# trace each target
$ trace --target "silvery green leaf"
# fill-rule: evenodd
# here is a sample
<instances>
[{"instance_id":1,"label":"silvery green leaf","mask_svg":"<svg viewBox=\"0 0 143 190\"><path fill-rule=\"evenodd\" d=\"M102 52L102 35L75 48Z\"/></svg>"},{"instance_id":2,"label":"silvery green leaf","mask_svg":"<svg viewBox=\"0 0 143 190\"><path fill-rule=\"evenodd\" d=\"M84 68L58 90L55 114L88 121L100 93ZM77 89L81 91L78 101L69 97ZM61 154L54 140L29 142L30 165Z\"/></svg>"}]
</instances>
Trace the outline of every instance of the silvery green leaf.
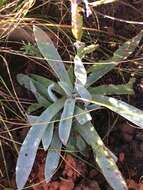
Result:
<instances>
[{"instance_id":1,"label":"silvery green leaf","mask_svg":"<svg viewBox=\"0 0 143 190\"><path fill-rule=\"evenodd\" d=\"M62 113L61 118L59 125L59 135L60 139L64 145L66 145L68 141L70 135L72 123L73 116L75 107L75 99L69 98L65 101L64 108L64 109Z\"/></svg>"},{"instance_id":2,"label":"silvery green leaf","mask_svg":"<svg viewBox=\"0 0 143 190\"><path fill-rule=\"evenodd\" d=\"M76 152L77 150L76 145L75 134L73 130L72 130L70 134L70 136L67 144L65 148L65 152Z\"/></svg>"},{"instance_id":3,"label":"silvery green leaf","mask_svg":"<svg viewBox=\"0 0 143 190\"><path fill-rule=\"evenodd\" d=\"M57 84L58 83L55 83L51 80L42 76L35 74L30 74L30 79L31 77L34 81L34 84L36 84L36 81L38 83L37 88L40 82L41 86L43 86L43 87L45 91L44 95L46 92L47 94L47 90L45 90L49 87L48 86L54 83L54 91L55 91L60 94L63 95L64 92L63 91Z\"/></svg>"},{"instance_id":4,"label":"silvery green leaf","mask_svg":"<svg viewBox=\"0 0 143 190\"><path fill-rule=\"evenodd\" d=\"M110 155L114 161L115 162L119 161L118 160L118 158L109 148L105 147L107 148Z\"/></svg>"},{"instance_id":5,"label":"silvery green leaf","mask_svg":"<svg viewBox=\"0 0 143 190\"><path fill-rule=\"evenodd\" d=\"M74 73L74 68L72 64L71 64L68 70L68 72L70 79L72 83L73 85L74 83L75 78Z\"/></svg>"},{"instance_id":6,"label":"silvery green leaf","mask_svg":"<svg viewBox=\"0 0 143 190\"><path fill-rule=\"evenodd\" d=\"M95 104L91 104L87 106L87 109L89 112L101 109L101 106Z\"/></svg>"},{"instance_id":7,"label":"silvery green leaf","mask_svg":"<svg viewBox=\"0 0 143 190\"><path fill-rule=\"evenodd\" d=\"M66 95L71 96L72 94L73 89L71 88L70 87L66 82L61 82L63 81L59 82L58 81L59 86L63 89L66 94Z\"/></svg>"},{"instance_id":8,"label":"silvery green leaf","mask_svg":"<svg viewBox=\"0 0 143 190\"><path fill-rule=\"evenodd\" d=\"M28 115L27 114L28 123L32 125L31 126L35 123L36 123L39 117L40 116Z\"/></svg>"},{"instance_id":9,"label":"silvery green leaf","mask_svg":"<svg viewBox=\"0 0 143 190\"><path fill-rule=\"evenodd\" d=\"M35 96L37 100L40 105L45 106L45 105L48 106L50 105L50 102L40 94L35 86L33 81L32 80L28 81L30 82L30 87L31 91Z\"/></svg>"},{"instance_id":10,"label":"silvery green leaf","mask_svg":"<svg viewBox=\"0 0 143 190\"><path fill-rule=\"evenodd\" d=\"M41 106L46 108L51 105L51 102L50 102L38 93L37 92L36 98L38 102Z\"/></svg>"},{"instance_id":11,"label":"silvery green leaf","mask_svg":"<svg viewBox=\"0 0 143 190\"><path fill-rule=\"evenodd\" d=\"M47 93L46 87L38 81L32 79L32 82L37 90L38 93L45 98L49 100L50 100L50 99Z\"/></svg>"},{"instance_id":12,"label":"silvery green leaf","mask_svg":"<svg viewBox=\"0 0 143 190\"><path fill-rule=\"evenodd\" d=\"M74 129L78 131L79 133L84 139L87 143L88 144L92 147L95 159L102 172L105 177L107 181L114 190L128 190L127 186L116 164L114 160L111 155L111 152L107 149L102 140L96 131L93 125L89 122L84 125L81 126L81 125L74 126Z\"/></svg>"},{"instance_id":13,"label":"silvery green leaf","mask_svg":"<svg viewBox=\"0 0 143 190\"><path fill-rule=\"evenodd\" d=\"M114 95L129 94L127 95L132 94L134 94L133 85L133 84L135 81L135 79L131 79L127 84L115 85L111 84L109 85L101 85L97 87L92 87L88 89L91 94L94 95Z\"/></svg>"},{"instance_id":14,"label":"silvery green leaf","mask_svg":"<svg viewBox=\"0 0 143 190\"><path fill-rule=\"evenodd\" d=\"M31 79L30 81L30 85L31 91L35 96L37 100L40 105L45 106L45 105L48 106L50 105L50 102L39 93L34 84Z\"/></svg>"},{"instance_id":15,"label":"silvery green leaf","mask_svg":"<svg viewBox=\"0 0 143 190\"><path fill-rule=\"evenodd\" d=\"M87 79L87 75L86 70L81 59L77 54L74 59L74 72L76 79L75 84L75 88L78 93L81 97L81 98L86 99L87 99L91 100L92 98L90 94L86 88L84 86L86 83Z\"/></svg>"},{"instance_id":16,"label":"silvery green leaf","mask_svg":"<svg viewBox=\"0 0 143 190\"><path fill-rule=\"evenodd\" d=\"M75 117L80 124L82 125L86 123L87 123L87 122L92 120L90 113L89 114L88 110L85 109L85 110L77 106L75 108L75 112L74 113Z\"/></svg>"},{"instance_id":17,"label":"silvery green leaf","mask_svg":"<svg viewBox=\"0 0 143 190\"><path fill-rule=\"evenodd\" d=\"M111 70L117 65L114 63L109 62L109 63L107 62L105 63L99 63L94 65L91 73L88 77L87 80L86 87L88 88L90 86L105 75L107 73Z\"/></svg>"},{"instance_id":18,"label":"silvery green leaf","mask_svg":"<svg viewBox=\"0 0 143 190\"><path fill-rule=\"evenodd\" d=\"M42 142L44 150L46 151L49 147L52 140L54 127L54 123L49 123L45 131L43 136L42 137ZM33 126L34 122L35 124L39 116L28 115L28 119L29 123L31 123Z\"/></svg>"},{"instance_id":19,"label":"silvery green leaf","mask_svg":"<svg viewBox=\"0 0 143 190\"><path fill-rule=\"evenodd\" d=\"M28 107L27 112L30 113L35 112L37 110L43 107L43 106L38 103L33 103Z\"/></svg>"},{"instance_id":20,"label":"silvery green leaf","mask_svg":"<svg viewBox=\"0 0 143 190\"><path fill-rule=\"evenodd\" d=\"M92 103L96 103L95 104L103 106L117 113L123 117L130 121L136 125L141 126L139 127L143 128L143 111L142 111L139 109L120 100L116 99L112 97L103 96L97 95L98 96L94 96L94 98L92 102Z\"/></svg>"},{"instance_id":21,"label":"silvery green leaf","mask_svg":"<svg viewBox=\"0 0 143 190\"><path fill-rule=\"evenodd\" d=\"M139 43L143 35L143 30L133 38L129 40L124 43L122 44L124 45L119 46L119 48L114 52L113 57L106 61L103 61L100 65L100 63L94 65L89 68L91 72L91 73L88 77L86 87L88 87L94 83L99 79L110 71L122 61L124 60L131 55L138 46Z\"/></svg>"},{"instance_id":22,"label":"silvery green leaf","mask_svg":"<svg viewBox=\"0 0 143 190\"><path fill-rule=\"evenodd\" d=\"M59 138L57 133L55 132L53 137L52 142L49 148L46 159L45 170L45 176L46 182L49 182L52 177L55 173L59 163L60 159L60 155L62 144Z\"/></svg>"},{"instance_id":23,"label":"silvery green leaf","mask_svg":"<svg viewBox=\"0 0 143 190\"><path fill-rule=\"evenodd\" d=\"M47 78L40 75L35 74L31 74L29 75L30 77L31 78L36 81L40 82L39 83L47 88L49 85L53 83L53 81Z\"/></svg>"},{"instance_id":24,"label":"silvery green leaf","mask_svg":"<svg viewBox=\"0 0 143 190\"><path fill-rule=\"evenodd\" d=\"M76 79L75 84L75 88L77 84L80 84L84 86L86 83L87 79L87 75L86 70L84 66L82 61L81 60L81 59L77 54L74 59L74 72Z\"/></svg>"},{"instance_id":25,"label":"silvery green leaf","mask_svg":"<svg viewBox=\"0 0 143 190\"><path fill-rule=\"evenodd\" d=\"M29 176L32 169L33 165L40 142L48 124L51 120L62 108L64 104L65 99L61 99L54 103L45 110L38 118L34 123L30 129L21 147L18 158L16 168L16 182L18 189L22 189L24 186Z\"/></svg>"},{"instance_id":26,"label":"silvery green leaf","mask_svg":"<svg viewBox=\"0 0 143 190\"><path fill-rule=\"evenodd\" d=\"M76 146L80 152L80 153L84 152L87 146L87 145L84 140L81 136L77 136L76 141Z\"/></svg>"},{"instance_id":27,"label":"silvery green leaf","mask_svg":"<svg viewBox=\"0 0 143 190\"><path fill-rule=\"evenodd\" d=\"M46 151L49 147L51 143L53 136L54 127L54 123L52 123L48 124L48 125L42 138L42 142L44 150Z\"/></svg>"},{"instance_id":28,"label":"silvery green leaf","mask_svg":"<svg viewBox=\"0 0 143 190\"><path fill-rule=\"evenodd\" d=\"M39 93L41 91L41 87L39 91L39 85L43 86L41 84L34 80L30 77L28 75L22 74L18 74L17 77L18 82L33 93L36 97L38 91Z\"/></svg>"},{"instance_id":29,"label":"silvery green leaf","mask_svg":"<svg viewBox=\"0 0 143 190\"><path fill-rule=\"evenodd\" d=\"M133 53L138 46L139 43L143 36L143 30L141 30L136 36L131 39L130 39L121 45L119 47L114 53L112 58L110 59L113 61L121 61L127 59L129 56L130 55Z\"/></svg>"},{"instance_id":30,"label":"silvery green leaf","mask_svg":"<svg viewBox=\"0 0 143 190\"><path fill-rule=\"evenodd\" d=\"M36 96L37 94L37 90L32 81L32 80L29 81L30 85L30 89L32 93Z\"/></svg>"},{"instance_id":31,"label":"silvery green leaf","mask_svg":"<svg viewBox=\"0 0 143 190\"><path fill-rule=\"evenodd\" d=\"M88 46L83 48L80 53L80 57L82 58L85 57L86 54L89 54L96 50L96 49L100 46L96 44L92 44Z\"/></svg>"},{"instance_id":32,"label":"silvery green leaf","mask_svg":"<svg viewBox=\"0 0 143 190\"><path fill-rule=\"evenodd\" d=\"M17 77L16 75L18 83L26 88L26 89L31 90L31 88L30 84L31 78L29 76L22 74L17 74Z\"/></svg>"},{"instance_id":33,"label":"silvery green leaf","mask_svg":"<svg viewBox=\"0 0 143 190\"><path fill-rule=\"evenodd\" d=\"M65 80L72 88L72 85L67 71L66 70L63 62L60 55L59 54L52 41L46 32L45 32L38 27L36 26L34 26L33 29L36 42L41 53L55 73L59 80L64 82Z\"/></svg>"},{"instance_id":34,"label":"silvery green leaf","mask_svg":"<svg viewBox=\"0 0 143 190\"><path fill-rule=\"evenodd\" d=\"M36 96L37 94L38 93L46 98L48 98L47 94L46 96L47 93L43 85L39 82L33 79L27 75L23 74L18 74L17 77L17 79L20 84L21 85L25 87L25 88L29 90Z\"/></svg>"},{"instance_id":35,"label":"silvery green leaf","mask_svg":"<svg viewBox=\"0 0 143 190\"><path fill-rule=\"evenodd\" d=\"M78 93L79 94L81 98L85 99L92 100L92 97L88 90L81 84L76 84L75 88ZM89 105L87 104L89 103L85 102L86 105Z\"/></svg>"},{"instance_id":36,"label":"silvery green leaf","mask_svg":"<svg viewBox=\"0 0 143 190\"><path fill-rule=\"evenodd\" d=\"M44 105L49 106L50 104L50 102L42 95L41 94L43 93L40 94L38 90L39 90L39 88L36 84L36 87L34 82L36 82L29 77L29 76L22 74L18 74L17 77L18 82L27 89L31 91L35 96L38 102L41 106L46 106Z\"/></svg>"},{"instance_id":37,"label":"silvery green leaf","mask_svg":"<svg viewBox=\"0 0 143 190\"><path fill-rule=\"evenodd\" d=\"M58 98L56 96L53 91L54 87L54 83L53 83L49 85L47 89L47 92L50 98L53 102L56 102Z\"/></svg>"}]
</instances>

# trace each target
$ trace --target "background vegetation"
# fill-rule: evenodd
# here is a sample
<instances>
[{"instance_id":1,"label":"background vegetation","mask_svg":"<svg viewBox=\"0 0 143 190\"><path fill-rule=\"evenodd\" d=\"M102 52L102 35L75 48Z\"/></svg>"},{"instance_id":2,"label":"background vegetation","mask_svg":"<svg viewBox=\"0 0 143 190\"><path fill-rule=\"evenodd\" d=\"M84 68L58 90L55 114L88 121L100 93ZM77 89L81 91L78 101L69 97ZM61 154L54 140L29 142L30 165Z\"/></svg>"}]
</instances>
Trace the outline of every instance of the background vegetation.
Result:
<instances>
[{"instance_id":1,"label":"background vegetation","mask_svg":"<svg viewBox=\"0 0 143 190\"><path fill-rule=\"evenodd\" d=\"M143 6L141 1L121 1L111 0L85 1L68 0L56 1L30 0L14 1L0 0L0 67L0 116L1 120L0 131L0 189L12 189L73 189L115 189L119 190L128 189L142 190L142 160L143 156L142 143L142 130L143 125L142 110L143 99L142 66L142 14Z\"/></svg>"}]
</instances>

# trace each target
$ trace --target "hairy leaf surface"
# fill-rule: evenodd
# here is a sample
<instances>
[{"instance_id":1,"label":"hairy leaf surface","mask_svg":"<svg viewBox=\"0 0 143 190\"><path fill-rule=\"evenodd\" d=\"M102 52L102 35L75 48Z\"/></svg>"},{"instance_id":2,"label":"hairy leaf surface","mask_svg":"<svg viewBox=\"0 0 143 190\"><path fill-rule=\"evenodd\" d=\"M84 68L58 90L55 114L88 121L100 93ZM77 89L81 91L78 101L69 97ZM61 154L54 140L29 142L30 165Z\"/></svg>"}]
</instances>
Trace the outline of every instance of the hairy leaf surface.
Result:
<instances>
[{"instance_id":1,"label":"hairy leaf surface","mask_svg":"<svg viewBox=\"0 0 143 190\"><path fill-rule=\"evenodd\" d=\"M94 83L110 71L122 61L126 59L128 56L132 54L137 47L143 35L143 31L140 32L140 33L130 40L127 41L117 49L114 53L113 57L106 61L103 61L101 64L99 63L92 66L91 67L89 70L91 71L91 73L88 77L86 87L88 87Z\"/></svg>"},{"instance_id":2,"label":"hairy leaf surface","mask_svg":"<svg viewBox=\"0 0 143 190\"><path fill-rule=\"evenodd\" d=\"M59 54L52 41L46 32L45 32L38 27L36 26L34 26L33 29L35 37L36 42L41 53L55 73L59 80L64 82L66 81L72 88L72 84L69 77L68 73L65 68L65 67L60 55Z\"/></svg>"},{"instance_id":3,"label":"hairy leaf surface","mask_svg":"<svg viewBox=\"0 0 143 190\"><path fill-rule=\"evenodd\" d=\"M98 96L94 96L92 103L96 103L95 104L103 106L117 113L123 117L130 121L136 125L141 126L139 127L143 128L143 111L142 111L139 109L120 100L116 99L112 97L103 96L97 95Z\"/></svg>"},{"instance_id":4,"label":"hairy leaf surface","mask_svg":"<svg viewBox=\"0 0 143 190\"><path fill-rule=\"evenodd\" d=\"M101 85L97 87L95 87L89 88L89 92L94 95L120 95L127 94L129 95L134 94L133 85L133 83L136 81L134 79L130 80L127 84L115 85L112 84L108 85Z\"/></svg>"},{"instance_id":5,"label":"hairy leaf surface","mask_svg":"<svg viewBox=\"0 0 143 190\"><path fill-rule=\"evenodd\" d=\"M53 137L54 127L54 123L49 123L42 138L42 142L44 150L46 151L49 147L51 143Z\"/></svg>"},{"instance_id":6,"label":"hairy leaf surface","mask_svg":"<svg viewBox=\"0 0 143 190\"><path fill-rule=\"evenodd\" d=\"M55 130L51 145L50 146L47 154L45 166L45 176L46 182L49 182L53 175L54 175L59 164L60 159L60 155L62 144L59 138L57 133L56 132Z\"/></svg>"},{"instance_id":7,"label":"hairy leaf surface","mask_svg":"<svg viewBox=\"0 0 143 190\"><path fill-rule=\"evenodd\" d=\"M17 162L16 171L16 181L18 189L22 189L24 186L28 178L32 168L40 142L45 131L49 121L61 110L64 104L65 99L60 99L49 107L40 115L36 121L36 123L32 124L32 126L29 131L24 141L20 150Z\"/></svg>"},{"instance_id":8,"label":"hairy leaf surface","mask_svg":"<svg viewBox=\"0 0 143 190\"><path fill-rule=\"evenodd\" d=\"M82 126L80 125L75 126L76 129L79 133L84 139L87 143L88 144L92 147L93 151L96 161L100 168L103 174L108 182L114 190L126 190L128 189L124 180L113 158L112 157L111 152L107 149L102 140L96 131L93 125L89 122Z\"/></svg>"},{"instance_id":9,"label":"hairy leaf surface","mask_svg":"<svg viewBox=\"0 0 143 190\"><path fill-rule=\"evenodd\" d=\"M66 145L68 141L70 134L71 130L72 122L75 106L75 99L70 98L66 100L64 105L64 109L62 113L61 118L59 125L59 135L60 139L64 145Z\"/></svg>"}]
</instances>

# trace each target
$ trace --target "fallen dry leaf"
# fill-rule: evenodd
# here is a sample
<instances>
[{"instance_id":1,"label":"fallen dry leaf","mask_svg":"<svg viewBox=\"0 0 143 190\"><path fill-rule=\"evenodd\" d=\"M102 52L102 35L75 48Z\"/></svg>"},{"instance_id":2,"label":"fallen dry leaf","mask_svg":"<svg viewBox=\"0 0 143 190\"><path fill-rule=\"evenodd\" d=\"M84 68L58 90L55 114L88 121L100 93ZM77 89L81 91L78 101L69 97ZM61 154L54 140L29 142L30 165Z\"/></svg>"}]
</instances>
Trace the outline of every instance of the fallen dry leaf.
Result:
<instances>
[{"instance_id":1,"label":"fallen dry leaf","mask_svg":"<svg viewBox=\"0 0 143 190\"><path fill-rule=\"evenodd\" d=\"M138 187L139 186L135 181L131 179L127 179L126 181L129 189L139 190Z\"/></svg>"}]
</instances>

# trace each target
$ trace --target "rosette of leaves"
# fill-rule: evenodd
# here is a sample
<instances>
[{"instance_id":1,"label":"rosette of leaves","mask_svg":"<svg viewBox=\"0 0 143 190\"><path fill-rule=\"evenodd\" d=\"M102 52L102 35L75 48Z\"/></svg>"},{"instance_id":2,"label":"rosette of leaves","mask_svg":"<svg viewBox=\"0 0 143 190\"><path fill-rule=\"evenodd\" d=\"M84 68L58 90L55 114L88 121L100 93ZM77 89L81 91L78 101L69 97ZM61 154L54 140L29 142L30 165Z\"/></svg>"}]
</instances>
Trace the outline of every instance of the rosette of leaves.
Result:
<instances>
[{"instance_id":1,"label":"rosette of leaves","mask_svg":"<svg viewBox=\"0 0 143 190\"><path fill-rule=\"evenodd\" d=\"M83 64L82 59L86 54L95 50L95 44L87 47L82 47L78 52L74 59L74 69L72 66L67 70L58 52L53 43L47 34L37 26L34 26L34 32L36 43L41 53L53 71L58 82L56 82L44 77L34 74L26 75L22 74L18 74L17 78L19 83L32 92L35 96L37 102L32 104L28 110L27 122L28 121L32 127L31 127L22 145L18 157L16 169L16 181L18 189L22 189L24 187L32 169L38 148L41 142L45 151L47 151L47 155L45 163L45 179L48 183L56 171L60 161L61 148L67 148L72 141L72 145L77 147L81 151L86 147L86 143L91 146L97 163L106 179L113 189L118 190L123 190L127 189L126 183L116 165L115 156L104 144L91 122L92 118L90 114L90 108L93 103L95 110L100 109L102 106L111 110L119 114L128 120L142 128L143 128L143 124L142 111L122 101L109 96L110 95L132 94L133 92L132 86L133 82L132 78L127 84L119 85L113 85L93 87L91 85L93 84L112 69L119 63L128 57L136 48L142 36L142 31L132 39L126 42L116 50L112 58L101 63L95 63L89 70L88 76ZM40 108L44 108L44 110L40 115L36 116L28 114ZM79 134L76 137L73 133Z\"/></svg>"}]
</instances>

